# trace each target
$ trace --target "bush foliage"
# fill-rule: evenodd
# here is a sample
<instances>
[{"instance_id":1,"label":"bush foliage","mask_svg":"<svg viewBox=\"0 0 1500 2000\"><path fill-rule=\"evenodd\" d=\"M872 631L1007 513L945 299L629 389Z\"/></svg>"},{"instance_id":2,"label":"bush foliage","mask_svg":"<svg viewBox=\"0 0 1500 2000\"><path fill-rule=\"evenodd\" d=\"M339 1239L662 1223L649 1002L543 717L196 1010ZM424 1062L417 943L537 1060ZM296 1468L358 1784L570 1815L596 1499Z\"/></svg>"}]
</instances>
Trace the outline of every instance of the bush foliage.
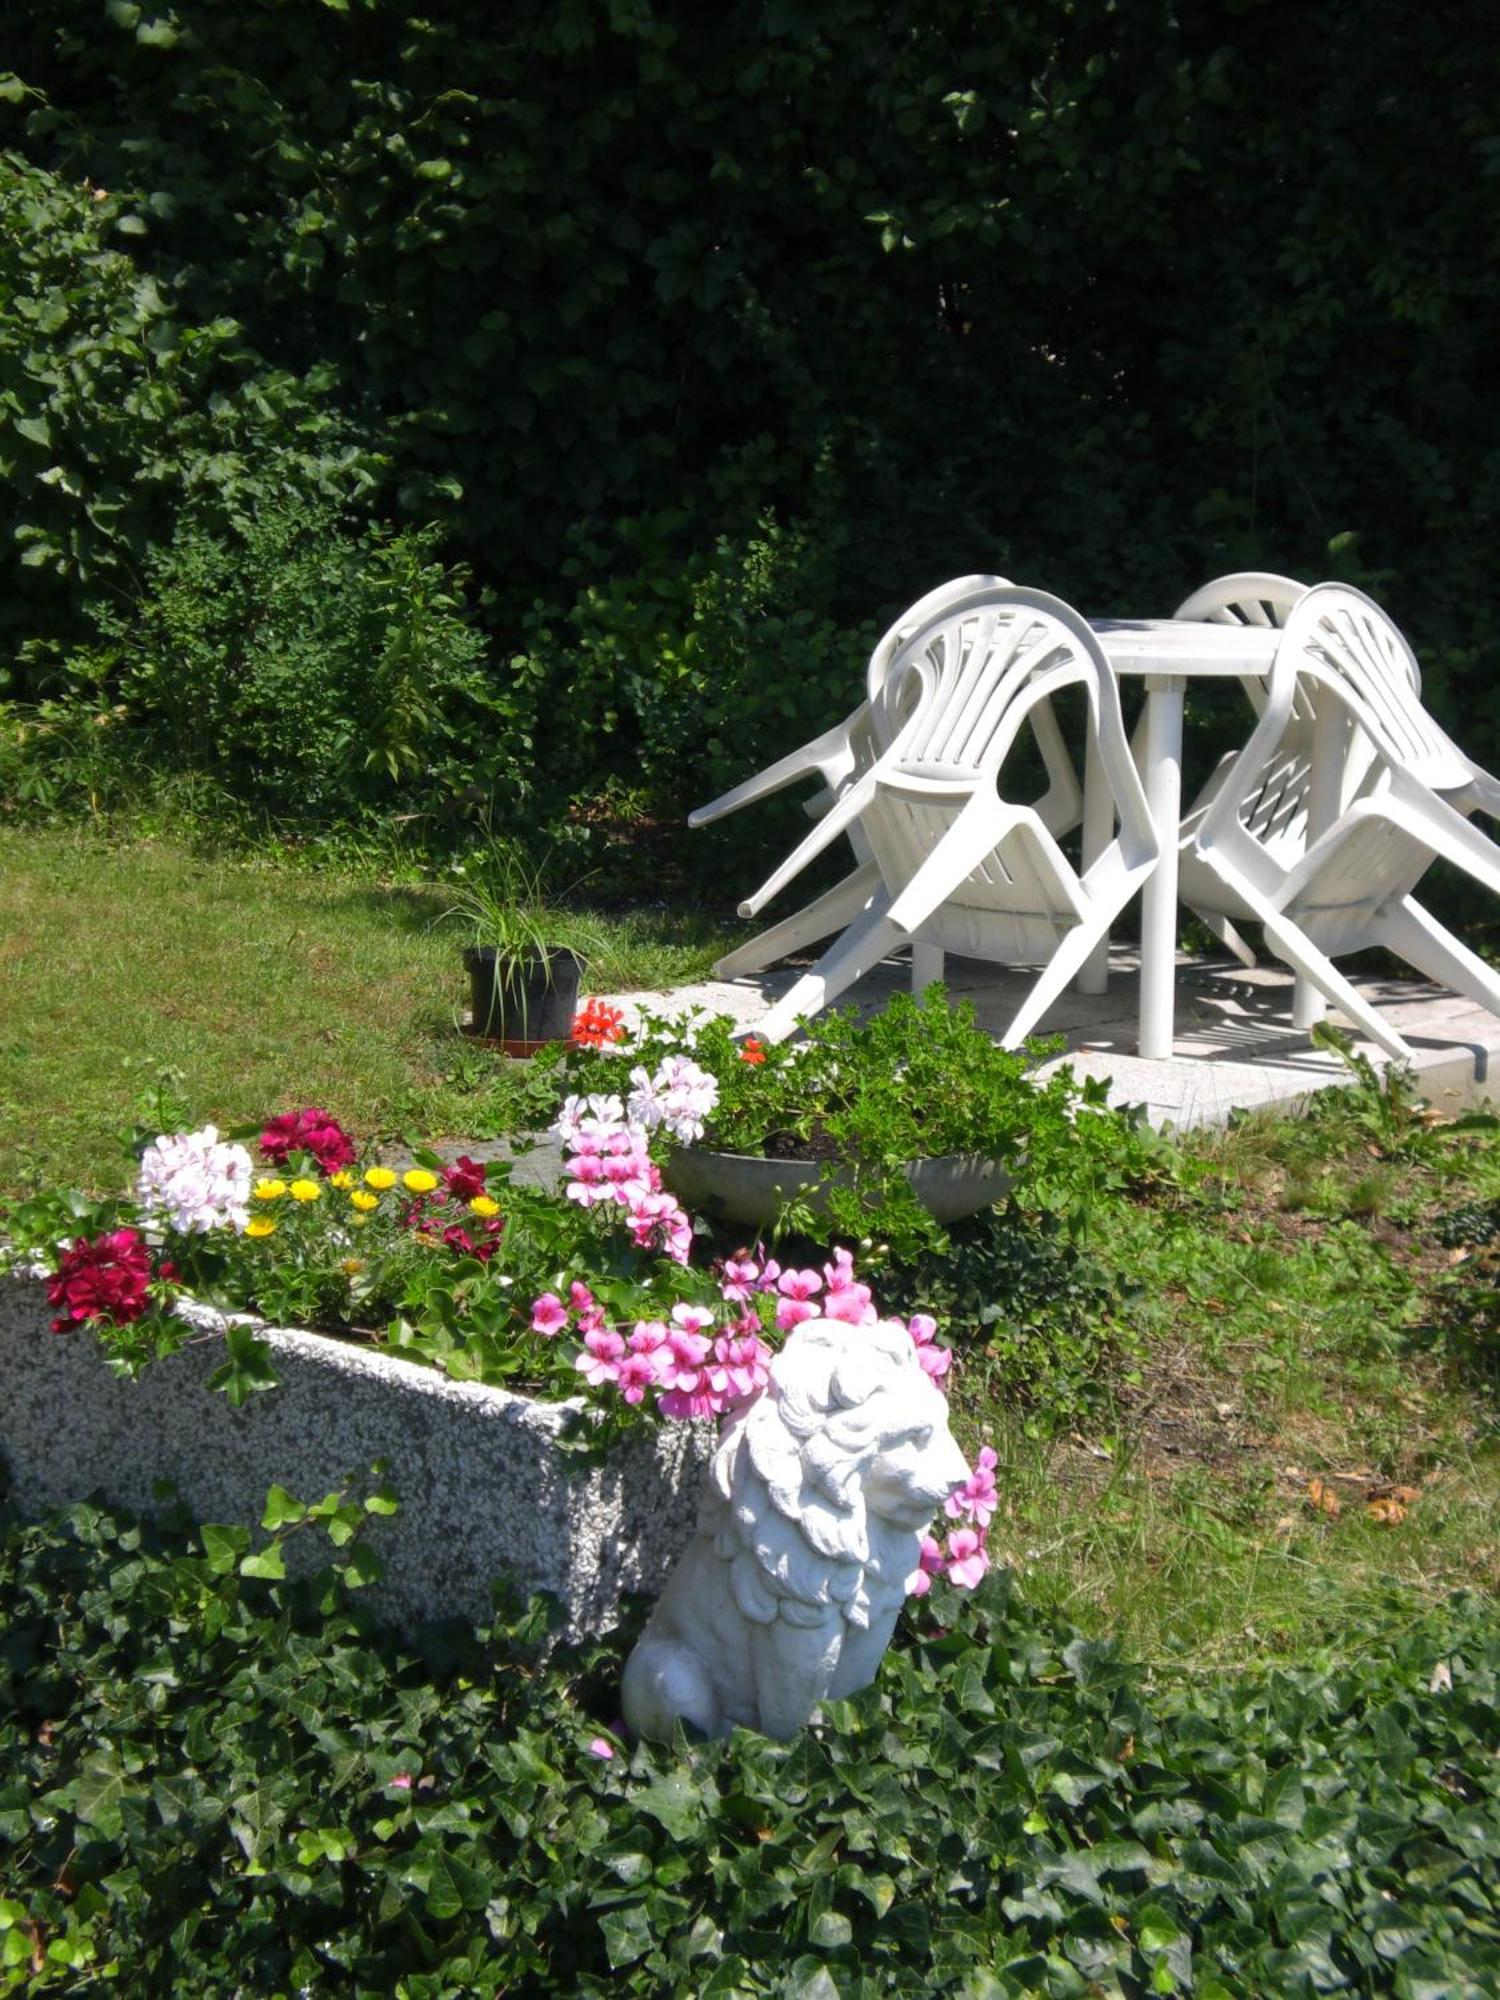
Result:
<instances>
[{"instance_id":1,"label":"bush foliage","mask_svg":"<svg viewBox=\"0 0 1500 2000\"><path fill-rule=\"evenodd\" d=\"M1500 488L1500 421L1481 372L1496 331L1500 54L1485 11L1247 1L1229 8L786 0L758 9L526 0L498 17L478 0L250 0L231 9L199 0L59 0L12 20L0 134L15 150L0 176L0 453L13 503L13 694L44 693L43 665L96 638L92 603L151 590L141 564L191 504L233 513L326 490L367 512L440 527L479 581L497 699L539 719L531 754L558 799L624 776L673 806L850 704L866 626L945 575L985 568L1039 581L1089 606L1165 611L1206 575L1248 563L1371 584L1417 641L1431 699L1494 762L1494 728L1465 696L1493 679L1499 629L1484 532Z\"/></svg>"},{"instance_id":2,"label":"bush foliage","mask_svg":"<svg viewBox=\"0 0 1500 2000\"><path fill-rule=\"evenodd\" d=\"M408 1646L379 1629L347 1591L370 1577L357 1494L307 1508L274 1489L260 1548L245 1529L140 1526L99 1506L80 1505L49 1527L3 1521L0 1577L0 1991L197 1993L445 1995L921 1996L1315 1993L1481 1994L1500 1978L1499 1633L1479 1603L1456 1598L1419 1621L1372 1632L1348 1662L1158 1686L1113 1651L1028 1611L1000 1579L967 1604L938 1588L936 1617L890 1654L877 1683L788 1746L740 1732L725 1745L629 1750L613 1728L621 1640L536 1664L537 1611ZM283 1580L282 1543L321 1522L337 1545L330 1565L300 1583Z\"/></svg>"}]
</instances>

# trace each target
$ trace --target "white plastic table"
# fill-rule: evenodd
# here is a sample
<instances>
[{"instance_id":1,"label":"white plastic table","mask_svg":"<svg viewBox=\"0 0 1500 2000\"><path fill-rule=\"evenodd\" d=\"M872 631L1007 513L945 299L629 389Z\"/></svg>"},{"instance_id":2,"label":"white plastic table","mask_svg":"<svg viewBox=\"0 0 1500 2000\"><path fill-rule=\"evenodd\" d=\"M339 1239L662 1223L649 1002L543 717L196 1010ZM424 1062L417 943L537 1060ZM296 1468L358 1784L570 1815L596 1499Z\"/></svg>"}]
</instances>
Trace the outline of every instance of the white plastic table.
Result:
<instances>
[{"instance_id":1,"label":"white plastic table","mask_svg":"<svg viewBox=\"0 0 1500 2000\"><path fill-rule=\"evenodd\" d=\"M1173 1053L1183 718L1186 690L1191 679L1261 680L1268 676L1282 633L1276 628L1189 621L1102 618L1090 623L1115 674L1145 677L1145 737L1140 757L1149 810L1160 841L1160 858L1142 893L1141 957L1138 1049L1141 1057L1160 1059ZM1113 836L1111 801L1091 742L1086 752L1082 860L1087 868ZM1337 761L1317 758L1315 745L1312 820L1323 818L1329 769L1336 788ZM1107 976L1107 945L1088 963L1078 982L1084 992L1104 992Z\"/></svg>"}]
</instances>

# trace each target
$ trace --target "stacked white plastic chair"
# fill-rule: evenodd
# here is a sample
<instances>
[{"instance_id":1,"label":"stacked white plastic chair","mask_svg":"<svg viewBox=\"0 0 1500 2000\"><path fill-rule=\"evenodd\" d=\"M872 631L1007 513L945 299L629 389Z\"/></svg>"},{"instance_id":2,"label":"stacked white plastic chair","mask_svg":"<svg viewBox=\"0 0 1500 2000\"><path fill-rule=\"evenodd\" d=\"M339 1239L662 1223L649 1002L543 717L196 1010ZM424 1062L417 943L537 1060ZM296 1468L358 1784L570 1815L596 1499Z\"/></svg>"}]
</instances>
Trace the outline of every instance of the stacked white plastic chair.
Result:
<instances>
[{"instance_id":1,"label":"stacked white plastic chair","mask_svg":"<svg viewBox=\"0 0 1500 2000\"><path fill-rule=\"evenodd\" d=\"M806 778L817 778L820 788L805 802L808 813L821 818L857 778L870 769L900 723L900 712L885 697L887 677L903 641L933 618L1007 585L1004 578L977 574L957 578L926 594L901 615L876 645L866 669L866 699L846 719L689 815L689 827L703 827ZM803 907L733 949L715 964L718 976L728 978L754 972L845 927L865 908L881 879L857 818L846 830L857 865L848 875ZM1035 808L1059 834L1078 821L1083 795L1050 705L1042 704L1033 715L1032 727L1047 775L1048 789Z\"/></svg>"},{"instance_id":2,"label":"stacked white plastic chair","mask_svg":"<svg viewBox=\"0 0 1500 2000\"><path fill-rule=\"evenodd\" d=\"M1038 591L999 587L929 620L898 647L882 694L897 725L870 769L853 780L803 843L740 910L752 917L816 854L856 825L867 842L878 879L866 905L821 959L756 1026L762 1039L781 1040L892 951L907 945L923 957L923 980L937 975L945 950L1005 964L1041 964L1042 970L1002 1039L1010 1047L1030 1033L1149 874L1159 850L1123 725L1116 683L1089 626L1067 604ZM1019 732L1057 693L1081 686L1119 823L1116 835L1082 874L1069 862L1039 807L1002 797L998 780Z\"/></svg>"},{"instance_id":3,"label":"stacked white plastic chair","mask_svg":"<svg viewBox=\"0 0 1500 2000\"><path fill-rule=\"evenodd\" d=\"M1232 923L1261 922L1269 946L1391 1056L1410 1061L1411 1049L1337 969L1334 959L1375 946L1385 947L1428 976L1500 1014L1500 977L1418 903L1414 891L1439 852L1500 895L1500 849L1465 817L1476 810L1500 817L1500 784L1465 755L1421 706L1417 662L1395 624L1367 596L1345 585L1324 584L1307 591L1292 608L1269 682L1264 712L1244 751L1219 779L1214 797L1187 833L1183 872L1184 900ZM1294 728L1299 688L1324 729L1336 718L1360 747L1355 757L1321 755L1332 824L1288 837L1257 808L1267 769Z\"/></svg>"}]
</instances>

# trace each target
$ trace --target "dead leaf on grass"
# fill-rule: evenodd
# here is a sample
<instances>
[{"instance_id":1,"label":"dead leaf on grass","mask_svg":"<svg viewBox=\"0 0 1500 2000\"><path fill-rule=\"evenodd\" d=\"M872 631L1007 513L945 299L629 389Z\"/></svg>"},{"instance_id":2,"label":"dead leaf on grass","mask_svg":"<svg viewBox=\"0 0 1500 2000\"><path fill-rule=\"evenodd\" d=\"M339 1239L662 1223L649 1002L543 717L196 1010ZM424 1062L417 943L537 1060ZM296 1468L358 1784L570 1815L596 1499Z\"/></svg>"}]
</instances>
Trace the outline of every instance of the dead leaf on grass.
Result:
<instances>
[{"instance_id":1,"label":"dead leaf on grass","mask_svg":"<svg viewBox=\"0 0 1500 2000\"><path fill-rule=\"evenodd\" d=\"M1378 1524L1390 1526L1399 1525L1406 1517L1407 1507L1392 1497L1375 1497L1366 1501L1366 1512L1369 1519Z\"/></svg>"},{"instance_id":2,"label":"dead leaf on grass","mask_svg":"<svg viewBox=\"0 0 1500 2000\"><path fill-rule=\"evenodd\" d=\"M1307 1486L1307 1501L1312 1508L1332 1518L1337 1518L1341 1512L1341 1503L1338 1495L1329 1484L1320 1478L1313 1478Z\"/></svg>"}]
</instances>

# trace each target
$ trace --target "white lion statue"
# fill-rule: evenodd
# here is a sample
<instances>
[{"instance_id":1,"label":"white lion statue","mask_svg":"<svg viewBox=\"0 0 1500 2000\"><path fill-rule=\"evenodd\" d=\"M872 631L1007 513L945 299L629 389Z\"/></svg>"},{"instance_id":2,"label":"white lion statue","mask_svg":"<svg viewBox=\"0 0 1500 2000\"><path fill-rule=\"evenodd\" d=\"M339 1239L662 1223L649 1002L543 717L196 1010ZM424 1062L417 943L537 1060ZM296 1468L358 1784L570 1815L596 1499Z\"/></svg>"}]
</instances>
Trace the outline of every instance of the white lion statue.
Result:
<instances>
[{"instance_id":1,"label":"white lion statue","mask_svg":"<svg viewBox=\"0 0 1500 2000\"><path fill-rule=\"evenodd\" d=\"M638 1735L667 1739L679 1719L709 1737L742 1725L785 1740L806 1723L821 1700L848 1695L872 1681L889 1640L930 1519L970 1471L949 1430L946 1400L920 1367L910 1334L890 1321L861 1326L816 1317L797 1326L771 1364L769 1385L758 1398L727 1420L708 1473L697 1533L669 1578L623 1676L623 1713Z\"/></svg>"}]
</instances>

